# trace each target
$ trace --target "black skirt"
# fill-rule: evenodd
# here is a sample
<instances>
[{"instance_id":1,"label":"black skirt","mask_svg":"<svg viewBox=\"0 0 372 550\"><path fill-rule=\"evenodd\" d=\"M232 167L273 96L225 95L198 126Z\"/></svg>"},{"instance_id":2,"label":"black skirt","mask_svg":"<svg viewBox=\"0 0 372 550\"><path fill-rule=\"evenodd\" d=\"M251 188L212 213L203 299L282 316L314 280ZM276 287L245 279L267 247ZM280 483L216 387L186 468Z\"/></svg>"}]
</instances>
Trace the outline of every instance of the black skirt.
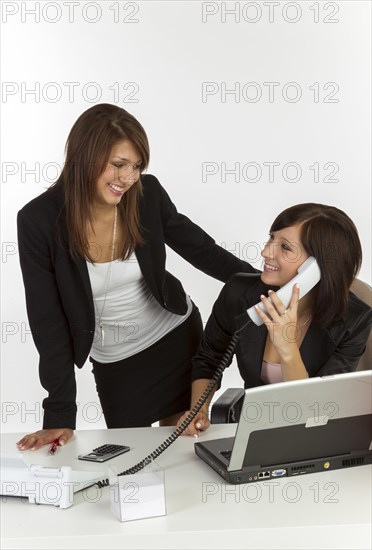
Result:
<instances>
[{"instance_id":1,"label":"black skirt","mask_svg":"<svg viewBox=\"0 0 372 550\"><path fill-rule=\"evenodd\" d=\"M200 343L203 331L202 320L198 309L193 303L193 310L187 319L157 342L146 349L135 355L116 362L103 364L98 362L91 358L97 391L101 404L106 423L108 428L140 427L147 426L171 415L185 411L190 408L191 388L191 361Z\"/></svg>"}]
</instances>

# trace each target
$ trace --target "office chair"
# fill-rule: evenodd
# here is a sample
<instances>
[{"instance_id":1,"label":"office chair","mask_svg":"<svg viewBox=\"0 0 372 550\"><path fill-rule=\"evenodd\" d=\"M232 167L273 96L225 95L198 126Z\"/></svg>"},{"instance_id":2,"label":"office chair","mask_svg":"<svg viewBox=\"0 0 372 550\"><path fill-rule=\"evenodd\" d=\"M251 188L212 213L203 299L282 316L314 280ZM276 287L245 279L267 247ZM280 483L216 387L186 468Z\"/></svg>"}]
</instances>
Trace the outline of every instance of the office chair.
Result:
<instances>
[{"instance_id":1,"label":"office chair","mask_svg":"<svg viewBox=\"0 0 372 550\"><path fill-rule=\"evenodd\" d=\"M361 280L356 278L353 282L350 289L358 298L367 304L372 308L372 287L365 282ZM372 368L372 330L366 343L366 348L364 353L360 359L356 371L364 370L368 370Z\"/></svg>"},{"instance_id":2,"label":"office chair","mask_svg":"<svg viewBox=\"0 0 372 550\"><path fill-rule=\"evenodd\" d=\"M211 423L215 424L220 423L236 423L239 419L245 393L244 389L240 388L229 388L213 403L211 410ZM372 307L372 288L365 282L356 278L353 282L350 289L357 297ZM366 348L358 363L356 371L372 369L372 330L366 344Z\"/></svg>"}]
</instances>

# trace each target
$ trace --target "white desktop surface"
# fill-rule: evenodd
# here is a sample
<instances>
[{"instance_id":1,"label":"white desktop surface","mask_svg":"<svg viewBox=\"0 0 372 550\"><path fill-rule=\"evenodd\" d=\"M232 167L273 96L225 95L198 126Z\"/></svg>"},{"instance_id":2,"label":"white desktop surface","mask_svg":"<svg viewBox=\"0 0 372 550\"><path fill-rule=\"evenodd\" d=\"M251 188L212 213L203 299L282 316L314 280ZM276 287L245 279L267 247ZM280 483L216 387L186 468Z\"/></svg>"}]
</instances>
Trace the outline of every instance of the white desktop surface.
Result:
<instances>
[{"instance_id":1,"label":"white desktop surface","mask_svg":"<svg viewBox=\"0 0 372 550\"><path fill-rule=\"evenodd\" d=\"M371 466L362 466L261 482L251 485L229 485L194 453L194 438L182 436L156 460L157 464L165 470L165 479L167 516L121 523L110 510L110 488L91 487L74 495L74 503L70 508L62 509L49 505L35 505L16 497L2 497L1 510L2 549L64 549L88 548L92 549L137 548L167 549L179 548L326 549L371 549ZM24 454L28 462L45 466L71 466L75 469L102 471L102 477L106 478L109 465L120 471L133 465L147 455L172 433L172 428L140 428L132 429L98 430L76 431L73 439L53 456L47 454L48 447ZM87 452L104 443L117 443L129 445L132 451L100 465L76 459L78 455ZM203 440L233 435L237 427L233 425L214 425L198 439ZM1 449L2 453L17 452L15 444L23 434L2 434Z\"/></svg>"}]
</instances>

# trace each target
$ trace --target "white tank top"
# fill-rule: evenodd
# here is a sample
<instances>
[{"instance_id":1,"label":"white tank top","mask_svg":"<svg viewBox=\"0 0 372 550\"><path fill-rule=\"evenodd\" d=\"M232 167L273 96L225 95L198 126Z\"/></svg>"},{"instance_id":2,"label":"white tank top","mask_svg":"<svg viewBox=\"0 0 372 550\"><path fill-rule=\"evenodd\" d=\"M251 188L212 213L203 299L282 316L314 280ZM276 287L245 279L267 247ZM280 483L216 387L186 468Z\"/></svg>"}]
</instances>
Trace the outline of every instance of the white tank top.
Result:
<instances>
[{"instance_id":1,"label":"white tank top","mask_svg":"<svg viewBox=\"0 0 372 550\"><path fill-rule=\"evenodd\" d=\"M192 308L191 299L187 296L188 309L186 315L178 315L165 310L152 295L144 279L135 254L132 254L129 259L110 262L92 264L87 262L95 308L96 329L90 354L93 359L101 363L111 363L136 354L152 345L180 324L190 315ZM103 346L99 324L101 315L104 334ZM107 284L108 288L105 305L103 307ZM108 274L111 262L111 274L108 280Z\"/></svg>"}]
</instances>

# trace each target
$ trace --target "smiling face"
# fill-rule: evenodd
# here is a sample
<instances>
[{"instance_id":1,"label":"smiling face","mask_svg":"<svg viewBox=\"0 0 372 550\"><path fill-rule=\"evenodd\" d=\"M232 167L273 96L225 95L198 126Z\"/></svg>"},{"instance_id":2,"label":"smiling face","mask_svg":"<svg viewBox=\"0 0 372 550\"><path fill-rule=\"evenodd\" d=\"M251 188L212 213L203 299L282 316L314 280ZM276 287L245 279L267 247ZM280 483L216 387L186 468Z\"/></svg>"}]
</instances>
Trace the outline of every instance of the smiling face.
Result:
<instances>
[{"instance_id":1,"label":"smiling face","mask_svg":"<svg viewBox=\"0 0 372 550\"><path fill-rule=\"evenodd\" d=\"M138 152L130 140L122 140L112 147L106 167L103 172L99 177L97 181L96 206L101 207L117 205L120 201L125 192L129 190L131 186L137 182L140 176L142 161Z\"/></svg>"},{"instance_id":2,"label":"smiling face","mask_svg":"<svg viewBox=\"0 0 372 550\"><path fill-rule=\"evenodd\" d=\"M302 245L300 237L301 227L300 223L271 233L269 239L261 253L264 260L263 271L261 279L266 285L282 287L296 275L298 269L309 256Z\"/></svg>"}]
</instances>

